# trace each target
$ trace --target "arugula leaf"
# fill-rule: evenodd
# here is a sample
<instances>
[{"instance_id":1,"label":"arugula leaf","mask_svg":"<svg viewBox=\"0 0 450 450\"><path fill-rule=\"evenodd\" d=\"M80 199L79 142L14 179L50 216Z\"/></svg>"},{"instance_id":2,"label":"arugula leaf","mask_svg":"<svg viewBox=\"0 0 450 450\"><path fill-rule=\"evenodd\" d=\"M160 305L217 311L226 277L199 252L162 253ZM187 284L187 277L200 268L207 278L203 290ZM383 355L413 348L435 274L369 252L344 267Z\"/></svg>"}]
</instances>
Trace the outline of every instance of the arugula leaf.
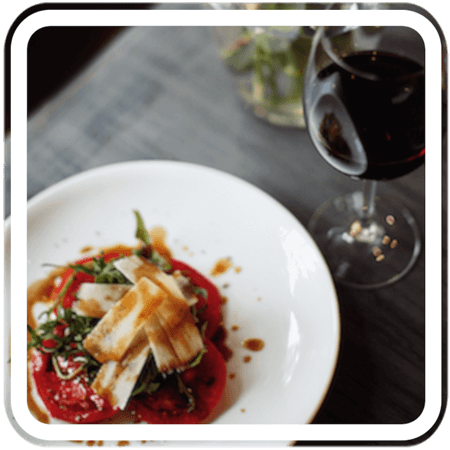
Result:
<instances>
[{"instance_id":1,"label":"arugula leaf","mask_svg":"<svg viewBox=\"0 0 450 450\"><path fill-rule=\"evenodd\" d=\"M148 259L154 264L161 268L162 270L167 272L172 270L172 266L170 262L156 251L152 246L151 238L145 226L142 218L140 214L137 210L133 210L136 216L137 222L137 227L135 237L144 243L146 245L144 247L134 252L134 254L144 257Z\"/></svg>"},{"instance_id":2,"label":"arugula leaf","mask_svg":"<svg viewBox=\"0 0 450 450\"><path fill-rule=\"evenodd\" d=\"M151 239L149 234L145 227L144 223L142 218L137 210L133 210L136 216L137 222L137 227L135 235L135 237L143 242L147 245L151 245Z\"/></svg>"},{"instance_id":3,"label":"arugula leaf","mask_svg":"<svg viewBox=\"0 0 450 450\"><path fill-rule=\"evenodd\" d=\"M195 398L193 394L192 393L192 389L186 386L183 382L179 374L177 372L176 375L178 386L179 392L187 397L188 408L187 410L188 412L192 412L195 408Z\"/></svg>"},{"instance_id":4,"label":"arugula leaf","mask_svg":"<svg viewBox=\"0 0 450 450\"><path fill-rule=\"evenodd\" d=\"M27 328L31 336L31 340L27 345L27 349L34 348L43 353L51 353L54 366L56 372L60 378L66 379L59 368L55 366L55 360L58 355L67 358L71 355L75 356L79 354L85 358L86 362L83 367L88 377L89 383L93 381L100 367L100 363L87 352L81 344L87 334L89 334L97 323L98 319L78 315L69 308L63 308L59 303L56 307L56 319L49 318L55 307L50 311L45 311L48 315L48 319L34 330L27 324ZM58 326L64 326L64 332L62 336L54 332ZM50 348L44 345L45 340L53 340L56 344Z\"/></svg>"},{"instance_id":5,"label":"arugula leaf","mask_svg":"<svg viewBox=\"0 0 450 450\"><path fill-rule=\"evenodd\" d=\"M131 283L119 270L114 267L114 262L110 262L106 263L104 259L103 252L101 252L100 256L93 258L92 265L88 266L80 264L70 264L69 267L77 272L75 273L82 272L94 276L94 283L104 283L109 284L113 283L126 284L131 284Z\"/></svg>"},{"instance_id":6,"label":"arugula leaf","mask_svg":"<svg viewBox=\"0 0 450 450\"><path fill-rule=\"evenodd\" d=\"M159 387L161 383L155 381L159 374L153 354L150 352L146 362L136 383L133 391L131 397L139 394L144 392L150 394L156 391Z\"/></svg>"},{"instance_id":7,"label":"arugula leaf","mask_svg":"<svg viewBox=\"0 0 450 450\"><path fill-rule=\"evenodd\" d=\"M192 290L195 295L199 295L203 297L206 300L208 296L208 291L204 288L199 287L194 285L192 288Z\"/></svg>"},{"instance_id":8,"label":"arugula leaf","mask_svg":"<svg viewBox=\"0 0 450 450\"><path fill-rule=\"evenodd\" d=\"M153 249L152 254L151 260L154 264L158 266L164 271L168 272L172 270L172 265L169 260L160 255L157 251Z\"/></svg>"},{"instance_id":9,"label":"arugula leaf","mask_svg":"<svg viewBox=\"0 0 450 450\"><path fill-rule=\"evenodd\" d=\"M94 282L97 283L111 283L128 284L132 284L119 270L115 268L113 262L111 262L104 265L104 266L96 276Z\"/></svg>"},{"instance_id":10,"label":"arugula leaf","mask_svg":"<svg viewBox=\"0 0 450 450\"><path fill-rule=\"evenodd\" d=\"M205 348L203 348L195 358L189 365L188 367L191 368L195 367L200 363L202 359L204 354L207 353L207 349Z\"/></svg>"}]
</instances>

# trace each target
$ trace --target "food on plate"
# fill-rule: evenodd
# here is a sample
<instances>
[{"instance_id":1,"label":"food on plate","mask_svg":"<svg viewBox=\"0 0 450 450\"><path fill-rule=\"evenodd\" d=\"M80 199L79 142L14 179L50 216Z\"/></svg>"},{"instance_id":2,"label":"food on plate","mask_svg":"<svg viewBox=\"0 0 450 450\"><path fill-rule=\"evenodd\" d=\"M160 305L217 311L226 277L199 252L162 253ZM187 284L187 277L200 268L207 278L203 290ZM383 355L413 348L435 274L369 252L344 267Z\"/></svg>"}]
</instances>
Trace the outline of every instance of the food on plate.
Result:
<instances>
[{"instance_id":1,"label":"food on plate","mask_svg":"<svg viewBox=\"0 0 450 450\"><path fill-rule=\"evenodd\" d=\"M120 247L71 263L52 278L51 290L47 289L51 306L40 315L38 324L26 324L29 332L28 345L31 377L36 391L51 417L72 423L101 423L125 411L131 414L135 423L185 423L192 424L204 422L221 399L226 384L226 367L224 358L213 339L220 328L221 316L221 297L217 288L201 274L183 262L162 256L153 246L139 213L135 210L137 221L136 235L139 244L136 248Z\"/></svg>"}]
</instances>

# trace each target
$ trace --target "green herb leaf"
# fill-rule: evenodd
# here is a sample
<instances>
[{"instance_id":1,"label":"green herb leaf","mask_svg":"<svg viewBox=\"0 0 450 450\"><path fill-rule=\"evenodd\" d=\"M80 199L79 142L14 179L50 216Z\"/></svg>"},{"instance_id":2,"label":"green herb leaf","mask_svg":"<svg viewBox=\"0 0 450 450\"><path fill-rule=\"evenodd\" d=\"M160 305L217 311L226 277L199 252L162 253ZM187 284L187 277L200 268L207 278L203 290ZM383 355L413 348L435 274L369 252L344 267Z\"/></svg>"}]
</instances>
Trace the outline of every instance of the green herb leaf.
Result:
<instances>
[{"instance_id":1,"label":"green herb leaf","mask_svg":"<svg viewBox=\"0 0 450 450\"><path fill-rule=\"evenodd\" d=\"M69 308L63 308L59 303L56 307L51 309L56 315L56 319L50 319L50 312L48 315L47 321L41 324L34 330L27 324L27 328L30 333L31 339L27 346L27 349L34 348L43 353L51 353L53 365L58 376L63 379L69 379L73 377L62 373L57 363L57 357L60 356L67 358L72 355L75 356L79 354L85 358L86 362L77 374L83 370L85 370L90 384L93 381L100 367L100 363L87 352L82 345L83 338L88 335L97 323L98 319L78 315ZM57 344L53 347L49 348L44 345L44 340L52 340ZM64 326L64 332L62 336L54 333L57 326ZM77 345L73 346L74 342Z\"/></svg>"},{"instance_id":2,"label":"green herb leaf","mask_svg":"<svg viewBox=\"0 0 450 450\"><path fill-rule=\"evenodd\" d=\"M151 245L151 239L149 234L145 227L144 223L142 218L137 210L133 210L136 216L137 222L137 227L135 237L143 242L147 245Z\"/></svg>"},{"instance_id":3,"label":"green herb leaf","mask_svg":"<svg viewBox=\"0 0 450 450\"><path fill-rule=\"evenodd\" d=\"M202 359L204 354L207 353L207 349L205 348L203 348L195 358L192 362L190 362L188 367L191 368L195 367L196 366L200 363Z\"/></svg>"},{"instance_id":4,"label":"green herb leaf","mask_svg":"<svg viewBox=\"0 0 450 450\"><path fill-rule=\"evenodd\" d=\"M156 265L162 269L164 271L169 272L172 270L172 266L170 262L165 258L159 254L156 250L152 249L152 255L151 259L152 263Z\"/></svg>"},{"instance_id":5,"label":"green herb leaf","mask_svg":"<svg viewBox=\"0 0 450 450\"><path fill-rule=\"evenodd\" d=\"M192 290L195 295L199 295L205 299L206 300L208 296L208 291L204 288L199 287L197 286L193 286Z\"/></svg>"},{"instance_id":6,"label":"green herb leaf","mask_svg":"<svg viewBox=\"0 0 450 450\"><path fill-rule=\"evenodd\" d=\"M159 382L149 382L145 390L146 393L150 395L158 390L161 385L161 383Z\"/></svg>"},{"instance_id":7,"label":"green herb leaf","mask_svg":"<svg viewBox=\"0 0 450 450\"><path fill-rule=\"evenodd\" d=\"M164 271L168 272L172 270L172 266L170 262L156 251L152 246L151 238L144 224L143 220L138 211L134 210L136 216L137 222L137 227L135 235L136 238L143 242L144 247L136 251L132 252L138 256L144 257L150 260L154 264L161 268Z\"/></svg>"},{"instance_id":8,"label":"green herb leaf","mask_svg":"<svg viewBox=\"0 0 450 450\"><path fill-rule=\"evenodd\" d=\"M187 399L188 407L187 412L192 412L195 408L195 398L192 392L191 388L187 387L183 382L179 374L177 373L176 375L178 384L178 388L180 393L185 395Z\"/></svg>"},{"instance_id":9,"label":"green herb leaf","mask_svg":"<svg viewBox=\"0 0 450 450\"><path fill-rule=\"evenodd\" d=\"M113 261L106 263L104 259L103 252L101 252L100 256L93 258L92 264L90 267L88 266L77 264L79 265L70 265L69 267L77 272L75 273L82 272L94 276L94 282L97 283L109 284L113 283L124 284L131 284L131 282L125 278L123 274L119 270L115 268Z\"/></svg>"},{"instance_id":10,"label":"green herb leaf","mask_svg":"<svg viewBox=\"0 0 450 450\"><path fill-rule=\"evenodd\" d=\"M156 391L160 383L155 382L159 374L154 357L152 353L150 353L145 363L137 382L131 395L134 396L139 394L145 392L149 394Z\"/></svg>"}]
</instances>

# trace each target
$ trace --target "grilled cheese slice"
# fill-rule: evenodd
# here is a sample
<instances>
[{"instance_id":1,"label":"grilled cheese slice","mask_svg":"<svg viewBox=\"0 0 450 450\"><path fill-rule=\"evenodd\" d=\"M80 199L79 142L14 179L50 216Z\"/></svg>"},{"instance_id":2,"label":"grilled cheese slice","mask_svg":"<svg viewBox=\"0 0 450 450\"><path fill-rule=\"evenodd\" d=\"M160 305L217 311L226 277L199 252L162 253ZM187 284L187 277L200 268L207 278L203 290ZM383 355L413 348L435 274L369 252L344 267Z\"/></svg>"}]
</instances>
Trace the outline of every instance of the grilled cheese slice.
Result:
<instances>
[{"instance_id":1,"label":"grilled cheese slice","mask_svg":"<svg viewBox=\"0 0 450 450\"><path fill-rule=\"evenodd\" d=\"M147 326L148 335L154 348L155 360L160 371L165 372L170 366L160 354L163 352L157 339L165 340L166 335L178 359L178 367L183 367L196 357L203 348L203 343L201 336L192 316L186 299L175 278L167 274L155 265L144 259L135 255L115 261L114 265L126 278L133 282L138 282L143 276L150 279L168 294L168 298L159 306L155 313L157 319L153 319L151 328ZM165 343L161 347L167 347ZM171 364L174 359L170 358Z\"/></svg>"},{"instance_id":2,"label":"grilled cheese slice","mask_svg":"<svg viewBox=\"0 0 450 450\"><path fill-rule=\"evenodd\" d=\"M133 340L143 328L154 356L158 369L162 374L177 369L181 369L194 359L203 348L203 340L191 314L189 305L175 279L162 271L155 265L139 257L133 256L116 261L116 268L122 272L128 279L136 284L131 288L110 308L92 331L83 342L84 347L100 362L111 366L110 362L120 363ZM102 305L106 309L108 304L104 301ZM88 291L96 288L83 288ZM100 308L96 312L100 316ZM106 371L111 369L101 368Z\"/></svg>"},{"instance_id":3,"label":"grilled cheese slice","mask_svg":"<svg viewBox=\"0 0 450 450\"><path fill-rule=\"evenodd\" d=\"M146 321L167 298L167 294L152 282L143 276L103 317L83 341L83 347L100 362L104 363L108 361L121 361L124 355L137 333Z\"/></svg>"},{"instance_id":4,"label":"grilled cheese slice","mask_svg":"<svg viewBox=\"0 0 450 450\"><path fill-rule=\"evenodd\" d=\"M159 372L164 373L170 372L182 365L176 353L169 336L164 329L161 324L158 317L155 315L146 322L144 329L148 337L157 368Z\"/></svg>"},{"instance_id":5,"label":"grilled cheese slice","mask_svg":"<svg viewBox=\"0 0 450 450\"><path fill-rule=\"evenodd\" d=\"M175 280L178 286L181 290L187 302L190 307L194 305L198 302L197 296L192 292L191 285L192 287L190 280L182 274L180 270L177 270L173 272L172 276Z\"/></svg>"},{"instance_id":6,"label":"grilled cheese slice","mask_svg":"<svg viewBox=\"0 0 450 450\"><path fill-rule=\"evenodd\" d=\"M158 319L161 326L167 335L179 361L179 367L183 367L196 357L199 352L203 349L203 342L199 331L195 324L189 308L185 302L181 302L176 299L170 297L160 305L156 311L155 315Z\"/></svg>"},{"instance_id":7,"label":"grilled cheese slice","mask_svg":"<svg viewBox=\"0 0 450 450\"><path fill-rule=\"evenodd\" d=\"M77 314L94 318L101 318L127 293L132 287L132 285L116 284L86 283L82 283L77 293L78 301L74 302L73 309Z\"/></svg>"},{"instance_id":8,"label":"grilled cheese slice","mask_svg":"<svg viewBox=\"0 0 450 450\"><path fill-rule=\"evenodd\" d=\"M145 259L134 255L120 259L114 262L114 266L129 280L135 284L141 277L145 277L153 281L157 285L176 299L187 302L184 294L177 281L173 276L167 274L158 267ZM190 298L189 307L198 300Z\"/></svg>"},{"instance_id":9,"label":"grilled cheese slice","mask_svg":"<svg viewBox=\"0 0 450 450\"><path fill-rule=\"evenodd\" d=\"M150 343L145 331L142 327L134 338L131 344L120 361L108 361L102 365L91 386L98 395L106 397L113 407L118 407L123 410L126 406L136 383L143 368L151 349Z\"/></svg>"}]
</instances>

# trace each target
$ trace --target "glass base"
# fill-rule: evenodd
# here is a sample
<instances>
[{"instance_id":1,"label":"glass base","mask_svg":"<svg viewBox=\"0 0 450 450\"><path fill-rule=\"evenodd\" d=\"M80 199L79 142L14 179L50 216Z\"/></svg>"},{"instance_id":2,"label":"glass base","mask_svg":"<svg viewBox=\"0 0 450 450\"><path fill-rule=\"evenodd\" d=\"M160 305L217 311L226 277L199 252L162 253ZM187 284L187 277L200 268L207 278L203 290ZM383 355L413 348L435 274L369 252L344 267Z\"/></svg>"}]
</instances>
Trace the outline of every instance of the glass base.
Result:
<instances>
[{"instance_id":1,"label":"glass base","mask_svg":"<svg viewBox=\"0 0 450 450\"><path fill-rule=\"evenodd\" d=\"M320 248L329 266L335 281L341 284L360 289L370 289L379 288L394 283L406 274L413 266L419 255L421 247L420 233L416 221L407 209L395 206L385 199L377 198L374 212L370 220L366 219L363 209L364 201L364 192L356 192L351 194L328 201L315 212L308 225L308 230Z\"/></svg>"}]
</instances>

